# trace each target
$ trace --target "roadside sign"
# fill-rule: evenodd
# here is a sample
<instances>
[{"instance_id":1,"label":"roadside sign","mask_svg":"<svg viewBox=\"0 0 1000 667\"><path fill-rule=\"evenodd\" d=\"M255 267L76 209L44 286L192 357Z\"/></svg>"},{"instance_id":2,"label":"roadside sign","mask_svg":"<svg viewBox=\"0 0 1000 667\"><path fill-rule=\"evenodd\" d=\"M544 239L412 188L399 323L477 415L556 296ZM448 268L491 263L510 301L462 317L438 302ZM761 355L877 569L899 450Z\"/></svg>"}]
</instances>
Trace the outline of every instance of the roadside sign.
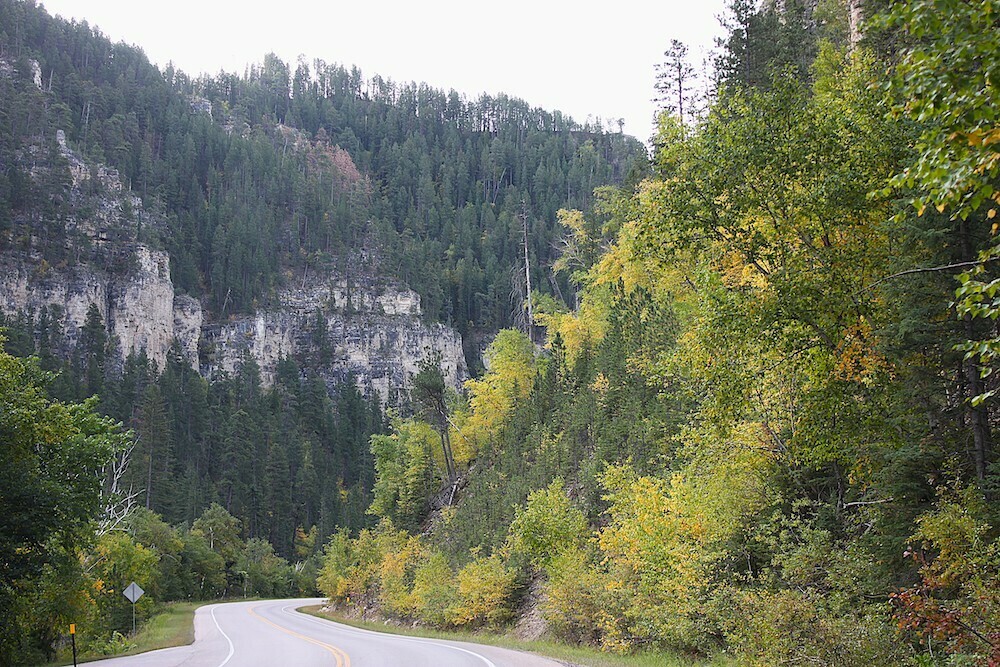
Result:
<instances>
[{"instance_id":1,"label":"roadside sign","mask_svg":"<svg viewBox=\"0 0 1000 667\"><path fill-rule=\"evenodd\" d=\"M134 581L123 591L124 596L132 603L132 635L134 636L136 631L135 608L135 603L144 593L143 589Z\"/></svg>"},{"instance_id":2,"label":"roadside sign","mask_svg":"<svg viewBox=\"0 0 1000 667\"><path fill-rule=\"evenodd\" d=\"M144 594L144 590L133 581L123 592L124 596L131 602L135 604L140 597Z\"/></svg>"}]
</instances>

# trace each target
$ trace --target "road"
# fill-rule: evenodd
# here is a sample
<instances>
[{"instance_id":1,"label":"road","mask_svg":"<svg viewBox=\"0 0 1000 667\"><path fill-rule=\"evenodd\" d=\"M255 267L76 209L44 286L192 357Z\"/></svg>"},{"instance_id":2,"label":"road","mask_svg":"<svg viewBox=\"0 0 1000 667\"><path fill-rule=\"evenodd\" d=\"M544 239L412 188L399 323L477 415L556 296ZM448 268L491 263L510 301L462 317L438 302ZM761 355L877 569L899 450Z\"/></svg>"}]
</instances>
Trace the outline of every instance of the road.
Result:
<instances>
[{"instance_id":1,"label":"road","mask_svg":"<svg viewBox=\"0 0 1000 667\"><path fill-rule=\"evenodd\" d=\"M295 609L302 606L321 604L323 599L287 600L226 603L203 606L195 614L195 641L192 645L156 651L134 656L87 663L89 667L307 667L314 666L337 667L563 667L560 663L533 655L499 648L468 643L407 637L357 629L299 613Z\"/></svg>"}]
</instances>

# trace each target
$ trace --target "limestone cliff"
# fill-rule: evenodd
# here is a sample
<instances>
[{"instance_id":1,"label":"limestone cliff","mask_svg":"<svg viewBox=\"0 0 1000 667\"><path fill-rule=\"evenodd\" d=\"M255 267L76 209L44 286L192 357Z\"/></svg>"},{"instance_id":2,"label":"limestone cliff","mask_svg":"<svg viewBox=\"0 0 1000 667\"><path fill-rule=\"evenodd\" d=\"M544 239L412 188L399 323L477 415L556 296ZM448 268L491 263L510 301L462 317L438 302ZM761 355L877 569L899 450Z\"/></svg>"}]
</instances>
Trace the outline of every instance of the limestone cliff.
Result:
<instances>
[{"instance_id":1,"label":"limestone cliff","mask_svg":"<svg viewBox=\"0 0 1000 667\"><path fill-rule=\"evenodd\" d=\"M48 267L41 271L26 258L8 254L0 257L0 304L6 316L24 314L36 321L44 308L55 315L64 335L63 355L69 355L75 345L91 304L95 304L102 315L119 363L129 355L144 352L159 368L163 368L170 345L177 337L185 357L192 366L197 366L197 338L202 326L201 305L189 297L175 296L169 276L169 258L165 252L155 251L141 244L134 244L129 250L134 261L127 273L111 272L104 268L82 263L72 267Z\"/></svg>"},{"instance_id":2,"label":"limestone cliff","mask_svg":"<svg viewBox=\"0 0 1000 667\"><path fill-rule=\"evenodd\" d=\"M279 359L291 356L317 370L330 386L351 379L368 395L377 393L384 403L397 404L420 360L429 354L439 354L446 379L456 388L467 376L461 338L457 332L441 324L428 324L422 320L419 296L407 288L370 275L350 280L337 274L316 274L292 288L279 290L265 307L250 315L231 316L222 321L213 321L196 298L176 293L170 275L170 255L145 241L156 236L157 220L121 182L117 172L100 165L89 165L67 147L62 135L57 139L62 164L43 166L32 173L32 178L46 178L46 170L65 170L70 214L61 223L59 242L66 245L65 259L53 265L43 257L34 238L0 252L0 309L9 317L21 315L35 323L45 309L63 331L60 354L71 355L92 303L103 318L117 362L143 351L161 370L174 343L187 363L209 377L235 372L243 360L252 359L259 365L264 384L271 384Z\"/></svg>"},{"instance_id":3,"label":"limestone cliff","mask_svg":"<svg viewBox=\"0 0 1000 667\"><path fill-rule=\"evenodd\" d=\"M277 362L284 357L295 357L323 369L323 374L331 385L353 377L363 391L370 395L377 393L385 404L398 405L400 391L406 387L410 375L416 372L420 361L430 354L439 354L446 381L457 387L467 376L461 339L457 332L441 324L426 324L421 319L419 296L409 290L372 280L360 285L352 285L342 278L333 277L325 282L318 280L307 286L280 292L277 299L278 307L204 327L203 347L208 349L201 371L210 376L222 372L233 373L244 358L252 358L259 364L264 384L272 383Z\"/></svg>"},{"instance_id":4,"label":"limestone cliff","mask_svg":"<svg viewBox=\"0 0 1000 667\"><path fill-rule=\"evenodd\" d=\"M71 355L91 305L98 307L119 362L143 350L162 369L170 346L177 337L189 363L197 365L197 333L202 327L201 306L188 297L176 296L170 277L169 256L139 239L153 237L161 221L144 209L142 201L122 185L118 172L103 165L90 165L68 148L61 132L57 135L55 156L47 156L41 147L33 147L32 180L64 183L64 207L53 220L36 221L0 255L0 307L6 316L21 314L34 321L46 310L63 335L56 352Z\"/></svg>"}]
</instances>

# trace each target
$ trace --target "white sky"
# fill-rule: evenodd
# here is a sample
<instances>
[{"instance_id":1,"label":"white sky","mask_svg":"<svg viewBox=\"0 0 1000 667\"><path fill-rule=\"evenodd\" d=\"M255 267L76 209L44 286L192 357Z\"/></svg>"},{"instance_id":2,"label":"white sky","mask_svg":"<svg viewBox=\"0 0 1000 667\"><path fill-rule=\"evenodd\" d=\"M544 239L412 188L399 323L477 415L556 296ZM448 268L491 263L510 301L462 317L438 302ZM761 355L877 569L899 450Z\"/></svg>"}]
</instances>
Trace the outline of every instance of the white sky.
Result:
<instances>
[{"instance_id":1,"label":"white sky","mask_svg":"<svg viewBox=\"0 0 1000 667\"><path fill-rule=\"evenodd\" d=\"M224 71L242 73L248 63L259 63L271 51L294 66L299 55L360 68L366 79L376 74L400 82L417 81L474 98L483 93L506 93L548 110L560 110L578 121L625 118L625 132L647 141L652 131L655 67L673 38L690 45L692 65L700 67L720 30L718 16L724 12L725 0L618 0L602 4L562 0L514 0L475 2L458 0L321 2L301 0L262 3L227 0L40 0L50 13L88 23L113 40L137 45L160 67L170 61L191 76Z\"/></svg>"}]
</instances>

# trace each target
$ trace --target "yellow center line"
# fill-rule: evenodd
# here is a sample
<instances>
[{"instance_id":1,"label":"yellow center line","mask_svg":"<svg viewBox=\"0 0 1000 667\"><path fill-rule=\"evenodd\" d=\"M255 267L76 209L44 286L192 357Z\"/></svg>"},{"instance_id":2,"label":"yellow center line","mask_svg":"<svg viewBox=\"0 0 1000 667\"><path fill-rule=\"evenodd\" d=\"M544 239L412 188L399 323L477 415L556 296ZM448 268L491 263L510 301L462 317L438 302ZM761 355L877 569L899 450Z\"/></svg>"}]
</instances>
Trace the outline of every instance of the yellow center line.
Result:
<instances>
[{"instance_id":1,"label":"yellow center line","mask_svg":"<svg viewBox=\"0 0 1000 667\"><path fill-rule=\"evenodd\" d=\"M280 631L297 638L321 647L331 653L335 658L337 667L350 667L351 663L348 654L342 650L332 645L320 641L308 636L301 634L279 625L264 617L255 612L255 607L249 607L248 613Z\"/></svg>"}]
</instances>

